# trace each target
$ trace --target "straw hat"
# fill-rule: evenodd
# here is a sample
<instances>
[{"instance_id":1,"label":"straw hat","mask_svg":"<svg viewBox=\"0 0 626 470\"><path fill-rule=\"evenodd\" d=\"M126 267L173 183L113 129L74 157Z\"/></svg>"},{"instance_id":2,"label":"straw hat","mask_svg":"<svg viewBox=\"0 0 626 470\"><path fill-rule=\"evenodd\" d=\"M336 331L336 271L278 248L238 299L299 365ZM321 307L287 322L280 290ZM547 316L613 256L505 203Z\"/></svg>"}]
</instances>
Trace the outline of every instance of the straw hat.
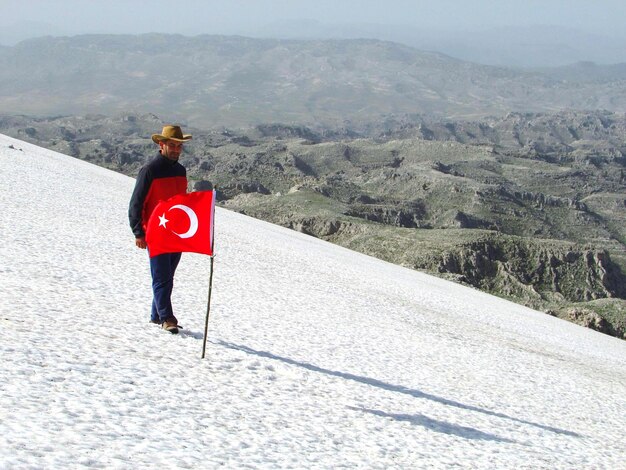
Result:
<instances>
[{"instance_id":1,"label":"straw hat","mask_svg":"<svg viewBox=\"0 0 626 470\"><path fill-rule=\"evenodd\" d=\"M170 140L178 142L183 142L192 139L192 135L187 134L183 134L180 126L171 125L164 126L161 134L152 134L152 140L157 144L160 142Z\"/></svg>"}]
</instances>

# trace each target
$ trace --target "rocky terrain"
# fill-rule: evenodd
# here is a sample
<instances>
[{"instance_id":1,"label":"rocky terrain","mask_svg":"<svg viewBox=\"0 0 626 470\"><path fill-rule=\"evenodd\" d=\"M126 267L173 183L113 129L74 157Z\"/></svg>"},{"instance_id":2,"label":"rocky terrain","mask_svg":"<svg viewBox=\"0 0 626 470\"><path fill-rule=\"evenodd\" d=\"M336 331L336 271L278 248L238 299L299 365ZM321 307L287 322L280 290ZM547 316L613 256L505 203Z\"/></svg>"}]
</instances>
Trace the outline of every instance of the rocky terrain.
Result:
<instances>
[{"instance_id":1,"label":"rocky terrain","mask_svg":"<svg viewBox=\"0 0 626 470\"><path fill-rule=\"evenodd\" d=\"M195 139L185 149L184 159L193 190L218 186L221 205L399 264L444 276L622 338L626 337L626 193L626 119L622 113L573 111L549 114L512 113L502 118L461 121L426 119L416 115L393 116L352 126L333 128L265 124L243 129L212 128L205 130L188 127ZM0 116L1 132L131 175L156 152L149 136L161 127L163 119L151 114L128 114L114 118L95 114L79 117L33 118L21 116Z\"/></svg>"}]
</instances>

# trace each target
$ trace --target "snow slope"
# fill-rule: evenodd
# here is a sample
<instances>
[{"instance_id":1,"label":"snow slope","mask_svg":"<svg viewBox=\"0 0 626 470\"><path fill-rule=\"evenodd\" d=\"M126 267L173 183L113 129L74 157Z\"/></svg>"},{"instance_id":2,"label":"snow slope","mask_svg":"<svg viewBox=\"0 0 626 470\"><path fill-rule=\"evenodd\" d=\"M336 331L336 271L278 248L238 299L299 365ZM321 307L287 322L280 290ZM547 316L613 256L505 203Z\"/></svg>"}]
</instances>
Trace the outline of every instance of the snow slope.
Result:
<instances>
[{"instance_id":1,"label":"snow slope","mask_svg":"<svg viewBox=\"0 0 626 470\"><path fill-rule=\"evenodd\" d=\"M134 183L131 178L0 135L0 355L0 405L0 468L334 468L465 468L626 469L626 343L465 287L361 255L298 233L218 208L216 215L216 259L206 359L200 359L209 274L209 257L184 253L176 280L173 305L184 330L176 337L148 323L151 298L147 254L135 246L127 220L127 205Z\"/></svg>"}]
</instances>

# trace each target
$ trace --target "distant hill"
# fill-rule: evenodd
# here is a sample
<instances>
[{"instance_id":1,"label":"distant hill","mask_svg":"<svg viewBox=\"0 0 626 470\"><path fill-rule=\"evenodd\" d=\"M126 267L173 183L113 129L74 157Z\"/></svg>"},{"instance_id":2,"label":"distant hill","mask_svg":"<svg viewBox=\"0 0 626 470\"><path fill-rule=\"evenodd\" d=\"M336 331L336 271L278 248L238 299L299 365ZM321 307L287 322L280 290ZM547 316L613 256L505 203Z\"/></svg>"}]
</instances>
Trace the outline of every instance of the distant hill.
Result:
<instances>
[{"instance_id":1,"label":"distant hill","mask_svg":"<svg viewBox=\"0 0 626 470\"><path fill-rule=\"evenodd\" d=\"M600 82L621 81L626 80L626 63L622 63L610 65L600 65L592 62L585 61L555 68L546 68L537 70L547 74L555 80L587 83L596 82Z\"/></svg>"},{"instance_id":2,"label":"distant hill","mask_svg":"<svg viewBox=\"0 0 626 470\"><path fill-rule=\"evenodd\" d=\"M550 112L567 109L601 109L620 111L626 108L625 81L622 74L602 73L596 81L572 80L572 73L565 80L551 71L527 72L460 61L438 53L426 52L395 43L376 40L322 40L300 41L218 36L185 37L178 35L90 35L70 37L49 37L24 41L10 48L0 48L0 107L5 113L43 115L138 112L156 113L167 120L178 120L197 126L240 126L271 122L318 124L338 127L347 123L370 122L386 115L421 114L437 118L473 119L515 111Z\"/></svg>"},{"instance_id":3,"label":"distant hill","mask_svg":"<svg viewBox=\"0 0 626 470\"><path fill-rule=\"evenodd\" d=\"M278 21L252 32L251 36L291 39L303 39L338 38L343 39L366 38L375 38L404 44L421 50L436 51L459 59L482 64L516 67L530 67L563 66L583 61L592 61L604 64L626 62L626 39L612 34L603 35L590 33L579 29L554 25L503 26L479 30L454 30L438 29L439 25L432 25L428 28L407 25L337 23L331 24L308 20L290 21Z\"/></svg>"}]
</instances>

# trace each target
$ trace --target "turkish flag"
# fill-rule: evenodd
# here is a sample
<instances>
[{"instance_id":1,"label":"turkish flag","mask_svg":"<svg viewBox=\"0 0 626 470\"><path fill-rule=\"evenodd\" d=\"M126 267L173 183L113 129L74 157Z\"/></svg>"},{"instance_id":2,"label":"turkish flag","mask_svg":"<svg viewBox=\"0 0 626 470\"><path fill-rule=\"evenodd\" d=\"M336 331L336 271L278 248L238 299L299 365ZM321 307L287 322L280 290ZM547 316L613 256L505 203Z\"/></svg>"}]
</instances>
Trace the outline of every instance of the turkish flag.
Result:
<instances>
[{"instance_id":1,"label":"turkish flag","mask_svg":"<svg viewBox=\"0 0 626 470\"><path fill-rule=\"evenodd\" d=\"M158 204L152 212L146 228L146 239L150 258L164 253L193 252L213 256L214 217L215 207L215 190L211 191L201 191L177 195Z\"/></svg>"}]
</instances>

